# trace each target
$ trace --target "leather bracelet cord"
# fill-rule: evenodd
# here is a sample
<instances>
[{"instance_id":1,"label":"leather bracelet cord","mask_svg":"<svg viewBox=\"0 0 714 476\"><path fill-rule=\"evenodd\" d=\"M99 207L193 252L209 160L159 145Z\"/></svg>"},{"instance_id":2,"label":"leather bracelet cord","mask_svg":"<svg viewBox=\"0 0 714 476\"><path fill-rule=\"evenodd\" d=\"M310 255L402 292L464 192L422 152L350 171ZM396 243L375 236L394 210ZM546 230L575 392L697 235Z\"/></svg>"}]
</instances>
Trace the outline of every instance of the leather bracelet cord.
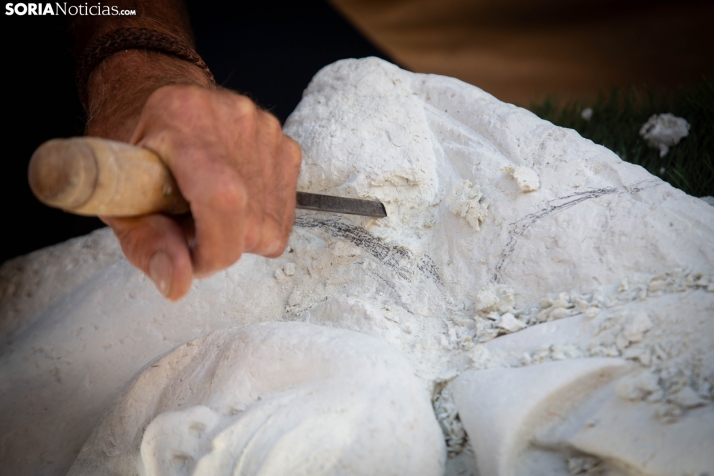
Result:
<instances>
[{"instance_id":1,"label":"leather bracelet cord","mask_svg":"<svg viewBox=\"0 0 714 476\"><path fill-rule=\"evenodd\" d=\"M142 49L151 50L174 56L189 62L201 68L214 87L216 83L212 73L206 64L196 51L179 38L170 34L146 28L134 27L116 29L98 38L87 47L79 59L75 78L81 101L86 111L88 107L88 83L90 75L102 61L117 52L130 49Z\"/></svg>"}]
</instances>

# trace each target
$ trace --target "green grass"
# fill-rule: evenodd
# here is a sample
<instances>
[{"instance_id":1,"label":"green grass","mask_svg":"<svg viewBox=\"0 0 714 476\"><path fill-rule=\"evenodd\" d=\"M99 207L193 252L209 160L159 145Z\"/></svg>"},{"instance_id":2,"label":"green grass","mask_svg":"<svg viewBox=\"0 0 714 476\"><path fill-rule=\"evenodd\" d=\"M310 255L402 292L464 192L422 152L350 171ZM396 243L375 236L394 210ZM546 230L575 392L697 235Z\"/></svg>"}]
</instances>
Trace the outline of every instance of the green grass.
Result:
<instances>
[{"instance_id":1,"label":"green grass","mask_svg":"<svg viewBox=\"0 0 714 476\"><path fill-rule=\"evenodd\" d=\"M705 78L700 84L668 94L658 94L646 89L629 88L625 90L615 89L608 93L602 93L593 101L573 101L560 105L550 97L533 105L529 109L540 117L560 126L574 129L583 136L612 150L624 160L640 165L674 186L693 196L714 196L714 82ZM671 148L665 157L660 157L658 149L651 148L639 134L639 130L651 115L668 112L685 119L692 125L688 136ZM588 121L581 117L581 112L588 106L593 110L592 119Z\"/></svg>"}]
</instances>

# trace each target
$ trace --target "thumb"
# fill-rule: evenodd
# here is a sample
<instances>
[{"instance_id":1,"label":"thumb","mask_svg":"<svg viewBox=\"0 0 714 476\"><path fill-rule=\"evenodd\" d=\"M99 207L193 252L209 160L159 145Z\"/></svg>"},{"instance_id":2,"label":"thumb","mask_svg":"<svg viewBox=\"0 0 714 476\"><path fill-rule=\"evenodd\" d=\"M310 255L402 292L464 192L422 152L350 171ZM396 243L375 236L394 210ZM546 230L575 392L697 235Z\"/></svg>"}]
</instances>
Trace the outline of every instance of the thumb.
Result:
<instances>
[{"instance_id":1,"label":"thumb","mask_svg":"<svg viewBox=\"0 0 714 476\"><path fill-rule=\"evenodd\" d=\"M101 217L104 222L111 227L119 240L123 251L128 261L147 275L154 283L160 293L170 300L175 301L187 294L190 288L193 276L189 247L185 234L179 225L172 219L163 215L156 214L133 218Z\"/></svg>"}]
</instances>

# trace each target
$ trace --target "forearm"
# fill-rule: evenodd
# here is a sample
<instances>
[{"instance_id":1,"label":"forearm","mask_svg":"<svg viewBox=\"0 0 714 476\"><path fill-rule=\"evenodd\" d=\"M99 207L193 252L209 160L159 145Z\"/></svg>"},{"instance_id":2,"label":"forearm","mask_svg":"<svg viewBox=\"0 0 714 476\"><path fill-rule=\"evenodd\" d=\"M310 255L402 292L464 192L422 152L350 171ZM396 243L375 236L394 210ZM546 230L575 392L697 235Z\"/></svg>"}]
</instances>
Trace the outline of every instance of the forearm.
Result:
<instances>
[{"instance_id":1,"label":"forearm","mask_svg":"<svg viewBox=\"0 0 714 476\"><path fill-rule=\"evenodd\" d=\"M89 78L86 134L128 142L133 132L144 104L150 95L160 87L172 84L193 84L208 87L212 86L203 71L195 65L175 57L152 51L138 50L129 50L114 54L99 65Z\"/></svg>"},{"instance_id":2,"label":"forearm","mask_svg":"<svg viewBox=\"0 0 714 476\"><path fill-rule=\"evenodd\" d=\"M260 109L247 97L224 90L216 90L212 75L194 52L189 23L181 0L118 0L120 9L136 9L137 17L86 17L77 19L72 26L80 59L79 76L88 80L83 100L88 116L87 132L92 135L135 143L157 153L171 172L179 189L190 205L190 214L177 219L166 214L151 214L134 218L102 217L113 229L128 260L152 279L162 294L173 301L189 292L194 277L207 277L235 263L243 253L254 253L269 257L278 257L286 247L294 216L297 178L302 157L298 144L282 133L279 121L269 113Z\"/></svg>"},{"instance_id":3,"label":"forearm","mask_svg":"<svg viewBox=\"0 0 714 476\"><path fill-rule=\"evenodd\" d=\"M115 53L100 63L89 76L85 101L87 112L87 134L126 141L130 138L144 104L151 93L162 86L173 84L192 84L206 86L212 85L203 70L194 64L171 55L140 49L130 49ZM74 17L69 26L75 40L75 50L78 57L91 42L110 32L120 28L140 27L155 30L178 37L188 45L193 46L193 39L184 3L180 0L164 0L152 1L122 0L117 3L118 9L135 9L138 15L129 17L111 16Z\"/></svg>"}]
</instances>

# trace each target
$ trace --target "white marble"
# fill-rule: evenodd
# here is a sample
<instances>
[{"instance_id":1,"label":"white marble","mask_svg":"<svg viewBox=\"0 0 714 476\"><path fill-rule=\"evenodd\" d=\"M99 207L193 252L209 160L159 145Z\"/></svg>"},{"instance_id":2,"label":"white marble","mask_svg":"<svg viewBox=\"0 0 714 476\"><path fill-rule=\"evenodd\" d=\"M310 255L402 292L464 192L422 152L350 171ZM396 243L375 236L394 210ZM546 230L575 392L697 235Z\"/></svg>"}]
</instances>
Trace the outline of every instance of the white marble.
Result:
<instances>
[{"instance_id":1,"label":"white marble","mask_svg":"<svg viewBox=\"0 0 714 476\"><path fill-rule=\"evenodd\" d=\"M209 467L251 475L274 467L311 472L323 460L322 474L340 474L343 461L358 461L362 474L410 474L414 460L431 473L466 468L474 474L583 474L606 470L614 474L677 474L714 467L706 451L714 442L706 424L713 417L714 207L674 188L605 149L454 78L409 73L376 58L335 62L316 75L284 129L303 146L300 190L378 199L386 203L387 220L300 212L286 253L273 261L251 255L213 278L195 283L188 297L179 303L164 302L147 279L123 260L113 237L105 230L5 263L0 270L0 460L9 474L65 474L78 457L72 474L100 474L133 465L140 474L189 474ZM318 353L309 357L286 344L244 355L239 349L220 365L222 378L187 371L225 356L205 344L235 337L289 342L295 328ZM317 371L292 386L291 365L330 369L331 360L345 359L330 379ZM246 395L244 417L229 417L228 395ZM243 425L260 429L261 451L251 451ZM240 385L272 385L263 404ZM353 403L348 411L327 417L321 412L346 399ZM560 413L538 412L566 398L574 402ZM270 410L268 403L295 394L294 405ZM174 362L189 366L167 370L155 381L156 366ZM297 444L280 425L301 424ZM281 422L274 425L253 420L265 410ZM485 421L485 408L511 415ZM437 420L442 425L443 439L433 440ZM321 389L309 398L302 392L314 384ZM519 402L517 396L531 393L531 402ZM185 408L176 402L190 390ZM681 435L695 435L700 447ZM518 407L512 416L503 402ZM572 391L586 381L582 395ZM647 460L647 448L659 451Z\"/></svg>"}]
</instances>

